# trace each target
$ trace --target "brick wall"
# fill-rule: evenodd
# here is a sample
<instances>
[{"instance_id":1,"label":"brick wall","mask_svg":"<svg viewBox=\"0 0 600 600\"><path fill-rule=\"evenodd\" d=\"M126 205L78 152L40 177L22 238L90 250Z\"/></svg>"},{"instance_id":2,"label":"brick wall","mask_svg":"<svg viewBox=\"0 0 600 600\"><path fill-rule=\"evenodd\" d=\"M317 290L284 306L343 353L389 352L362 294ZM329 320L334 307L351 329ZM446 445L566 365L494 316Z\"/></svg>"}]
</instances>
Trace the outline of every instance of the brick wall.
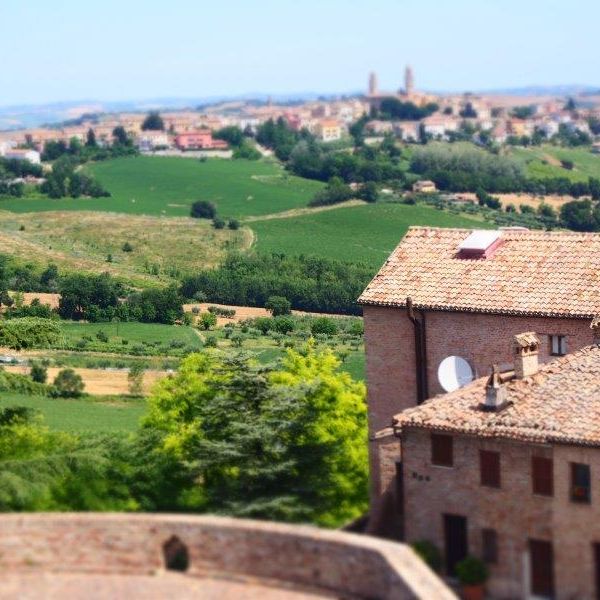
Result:
<instances>
[{"instance_id":1,"label":"brick wall","mask_svg":"<svg viewBox=\"0 0 600 600\"><path fill-rule=\"evenodd\" d=\"M162 545L174 534L188 547L190 564L188 574L199 576L212 573L224 573L239 577L260 578L343 596L364 598L401 599L432 598L449 600L455 597L408 547L370 537L308 527L206 516L121 514L8 514L0 516L0 572L74 572L151 574L163 568Z\"/></svg>"},{"instance_id":2,"label":"brick wall","mask_svg":"<svg viewBox=\"0 0 600 600\"><path fill-rule=\"evenodd\" d=\"M404 474L404 503L406 542L428 539L444 551L443 514L453 514L467 517L469 553L482 558L482 528L494 528L498 533L499 564L490 566L491 577L487 589L494 598L524 597L524 589L529 589L527 569L527 546L529 538L553 541L555 562L555 582L558 599L595 598L595 587L592 543L600 540L600 466L600 450L559 446L555 447L531 445L507 441L478 439L474 437L454 436L454 468L431 465L430 431L411 429L402 433L402 450ZM571 503L569 496L570 461L592 464L592 506ZM531 458L532 454L554 458L554 497L545 497L532 495ZM499 451L501 455L501 489L480 486L479 449Z\"/></svg>"},{"instance_id":3,"label":"brick wall","mask_svg":"<svg viewBox=\"0 0 600 600\"><path fill-rule=\"evenodd\" d=\"M437 370L441 361L448 356L457 355L466 359L473 369L476 377L487 375L492 364L498 364L502 369L513 365L512 345L513 336L526 331L536 331L541 341L539 360L545 363L550 357L549 334L567 335L567 351L571 352L591 343L593 339L589 320L524 317L438 311L425 311L429 396L444 393L437 379ZM388 468L380 464L386 459L379 454L380 443L375 442L377 432L391 425L392 416L416 404L416 386L414 329L405 309L364 306L367 389L370 445L371 491L371 515L380 525L382 521L378 514L380 497L388 488L379 476ZM389 534L383 526L371 531L381 534Z\"/></svg>"}]
</instances>

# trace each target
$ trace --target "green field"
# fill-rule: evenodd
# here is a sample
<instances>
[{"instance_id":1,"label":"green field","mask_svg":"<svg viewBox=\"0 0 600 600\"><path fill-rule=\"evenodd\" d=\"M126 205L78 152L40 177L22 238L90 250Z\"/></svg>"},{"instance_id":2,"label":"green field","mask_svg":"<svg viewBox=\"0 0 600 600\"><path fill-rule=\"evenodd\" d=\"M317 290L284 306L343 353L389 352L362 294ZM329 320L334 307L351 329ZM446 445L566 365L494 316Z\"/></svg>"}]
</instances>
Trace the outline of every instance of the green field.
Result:
<instances>
[{"instance_id":1,"label":"green field","mask_svg":"<svg viewBox=\"0 0 600 600\"><path fill-rule=\"evenodd\" d=\"M375 269L380 267L411 225L476 228L490 228L490 224L470 218L449 213L424 205L409 205L390 203L379 203L369 205L355 206L293 217L252 222L251 226L257 234L256 246L258 250L268 252L280 252L292 255L315 255L343 260L368 263Z\"/></svg>"},{"instance_id":2,"label":"green field","mask_svg":"<svg viewBox=\"0 0 600 600\"><path fill-rule=\"evenodd\" d=\"M250 215L262 215L305 206L322 184L318 182L287 175L281 166L271 162L238 160L210 159L203 162L190 158L141 156L122 158L96 163L86 167L113 195L109 198L85 199L58 199L25 198L0 201L0 208L16 212L31 212L53 210L86 210L151 215L188 216L190 204L196 200L206 200L215 203L220 214L225 217L240 217Z\"/></svg>"},{"instance_id":3,"label":"green field","mask_svg":"<svg viewBox=\"0 0 600 600\"><path fill-rule=\"evenodd\" d=\"M142 344L146 343L155 344L168 344L174 341L195 349L200 349L202 345L200 338L191 327L178 325L171 325L151 323L126 322L118 323L114 322L108 323L94 323L60 322L67 343L74 343L85 335L90 336L95 339L98 332L103 331L109 337L109 343L119 342L123 339L128 340L130 344Z\"/></svg>"},{"instance_id":4,"label":"green field","mask_svg":"<svg viewBox=\"0 0 600 600\"><path fill-rule=\"evenodd\" d=\"M89 431L102 432L126 432L133 431L138 427L139 421L146 409L145 400L123 400L116 397L101 401L97 399L59 399L8 393L3 393L0 399L0 408L11 406L25 406L40 411L44 418L44 422L52 429L73 432Z\"/></svg>"},{"instance_id":5,"label":"green field","mask_svg":"<svg viewBox=\"0 0 600 600\"><path fill-rule=\"evenodd\" d=\"M525 167L527 175L534 178L542 178L565 177L572 181L587 181L589 177L600 177L600 156L594 154L587 148L564 148L548 145L537 147L526 148L516 147L510 149L509 155L521 162ZM571 160L575 167L571 170L564 168L559 164L561 160Z\"/></svg>"}]
</instances>

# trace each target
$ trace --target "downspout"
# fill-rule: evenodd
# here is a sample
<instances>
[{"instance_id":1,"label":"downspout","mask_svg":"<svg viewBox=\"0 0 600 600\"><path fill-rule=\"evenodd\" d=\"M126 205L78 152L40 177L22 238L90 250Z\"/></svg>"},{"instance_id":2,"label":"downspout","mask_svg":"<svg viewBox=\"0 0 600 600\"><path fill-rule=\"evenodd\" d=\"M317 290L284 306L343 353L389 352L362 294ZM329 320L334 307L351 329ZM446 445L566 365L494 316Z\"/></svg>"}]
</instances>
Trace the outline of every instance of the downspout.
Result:
<instances>
[{"instance_id":1,"label":"downspout","mask_svg":"<svg viewBox=\"0 0 600 600\"><path fill-rule=\"evenodd\" d=\"M417 387L417 404L423 403L429 396L428 391L427 368L426 328L425 317L425 313L420 310L420 319L416 316L411 297L407 297L406 303L407 309L407 315L413 324L414 330L415 358L416 379Z\"/></svg>"}]
</instances>

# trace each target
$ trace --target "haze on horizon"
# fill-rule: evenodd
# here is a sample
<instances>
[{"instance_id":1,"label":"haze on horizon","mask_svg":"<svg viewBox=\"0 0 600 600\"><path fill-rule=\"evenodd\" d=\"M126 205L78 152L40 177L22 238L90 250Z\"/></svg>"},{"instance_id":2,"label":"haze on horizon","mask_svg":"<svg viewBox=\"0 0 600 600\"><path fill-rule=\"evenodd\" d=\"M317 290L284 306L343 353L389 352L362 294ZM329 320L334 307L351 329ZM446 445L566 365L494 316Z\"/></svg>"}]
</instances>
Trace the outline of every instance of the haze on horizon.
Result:
<instances>
[{"instance_id":1,"label":"haze on horizon","mask_svg":"<svg viewBox=\"0 0 600 600\"><path fill-rule=\"evenodd\" d=\"M147 0L89 2L30 0L26 2L3 2L0 8L0 31L5 57L0 74L0 106L75 100L119 101L145 98L231 96L253 93L344 93L365 89L368 71L378 72L380 89L396 89L401 85L403 69L408 62L414 68L418 89L452 91L480 90L539 85L578 84L600 86L596 62L595 29L600 19L600 3L595 0L503 0L499 3L486 0L372 0L305 0L302 4L291 0L259 0L253 3L234 0L222 3L173 0L169 3Z\"/></svg>"}]
</instances>

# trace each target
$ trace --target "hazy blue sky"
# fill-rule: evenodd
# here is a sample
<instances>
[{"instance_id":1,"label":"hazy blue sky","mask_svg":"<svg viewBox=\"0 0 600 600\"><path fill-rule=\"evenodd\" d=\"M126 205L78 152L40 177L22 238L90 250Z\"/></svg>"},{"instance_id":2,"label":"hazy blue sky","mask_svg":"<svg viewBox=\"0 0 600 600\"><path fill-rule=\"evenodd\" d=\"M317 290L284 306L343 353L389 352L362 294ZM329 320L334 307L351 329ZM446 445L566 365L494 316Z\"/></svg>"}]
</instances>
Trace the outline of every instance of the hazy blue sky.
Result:
<instances>
[{"instance_id":1,"label":"hazy blue sky","mask_svg":"<svg viewBox=\"0 0 600 600\"><path fill-rule=\"evenodd\" d=\"M80 99L120 100L171 96L192 97L253 92L344 92L365 88L368 71L377 70L382 88L398 88L406 62L414 67L417 87L435 90L469 90L538 84L599 84L597 28L600 21L600 0L169 0L0 0L0 41L3 57L0 68L0 105Z\"/></svg>"}]
</instances>

